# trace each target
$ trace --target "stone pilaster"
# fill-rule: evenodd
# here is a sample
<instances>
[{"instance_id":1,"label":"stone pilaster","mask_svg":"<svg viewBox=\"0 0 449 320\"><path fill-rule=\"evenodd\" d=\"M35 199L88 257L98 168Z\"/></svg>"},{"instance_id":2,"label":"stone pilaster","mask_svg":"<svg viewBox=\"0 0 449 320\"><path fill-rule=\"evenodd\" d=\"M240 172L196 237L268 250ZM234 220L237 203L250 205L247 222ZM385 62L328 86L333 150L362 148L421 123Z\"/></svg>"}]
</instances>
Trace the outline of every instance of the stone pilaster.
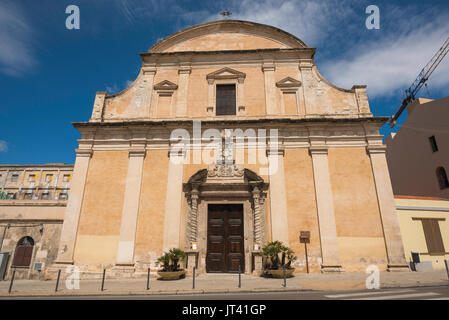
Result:
<instances>
[{"instance_id":1,"label":"stone pilaster","mask_svg":"<svg viewBox=\"0 0 449 320\"><path fill-rule=\"evenodd\" d=\"M401 270L405 271L409 269L405 259L404 252L397 214L395 207L394 198L392 187L385 155L386 145L368 145L367 150L370 157L373 175L376 189L377 197L381 218L387 255L388 261L388 271Z\"/></svg>"},{"instance_id":2,"label":"stone pilaster","mask_svg":"<svg viewBox=\"0 0 449 320\"><path fill-rule=\"evenodd\" d=\"M76 158L71 183L70 194L65 212L64 221L61 232L58 255L55 264L73 264L74 260L73 256L74 252L76 238L84 193L89 164L92 153L92 149L76 149Z\"/></svg>"},{"instance_id":3,"label":"stone pilaster","mask_svg":"<svg viewBox=\"0 0 449 320\"><path fill-rule=\"evenodd\" d=\"M152 100L153 88L154 78L157 70L155 66L145 66L142 68L144 79L147 84L146 88L147 92L145 108L146 108L145 113L147 118L150 118L152 115L152 107L154 110L154 106L151 105Z\"/></svg>"},{"instance_id":4,"label":"stone pilaster","mask_svg":"<svg viewBox=\"0 0 449 320\"><path fill-rule=\"evenodd\" d=\"M189 78L191 71L191 67L187 66L183 66L179 68L178 72L179 76L178 83L177 104L175 113L176 117L186 117L187 115L187 98Z\"/></svg>"},{"instance_id":5,"label":"stone pilaster","mask_svg":"<svg viewBox=\"0 0 449 320\"><path fill-rule=\"evenodd\" d=\"M96 92L96 96L95 98L94 105L91 117L90 122L99 122L102 120L103 116L104 105L106 96L108 96L108 92Z\"/></svg>"},{"instance_id":6,"label":"stone pilaster","mask_svg":"<svg viewBox=\"0 0 449 320\"><path fill-rule=\"evenodd\" d=\"M301 85L299 97L300 105L302 105L304 117L309 113L310 113L309 106L314 102L310 100L314 97L312 90L313 85L313 81L312 70L313 64L312 60L307 60L299 62L299 72L298 77L299 81L303 84Z\"/></svg>"},{"instance_id":7,"label":"stone pilaster","mask_svg":"<svg viewBox=\"0 0 449 320\"><path fill-rule=\"evenodd\" d=\"M328 162L328 153L327 146L323 145L316 146L312 145L310 148L310 153L312 158L315 188L320 235L322 258L322 263L321 267L322 272L337 271L342 271L339 258L337 236L333 197L331 186L330 176Z\"/></svg>"},{"instance_id":8,"label":"stone pilaster","mask_svg":"<svg viewBox=\"0 0 449 320\"><path fill-rule=\"evenodd\" d=\"M132 148L129 152L128 171L126 180L125 191L120 230L120 238L118 248L116 265L129 266L134 265L133 256L134 258L134 251L136 231L142 180L143 169L145 153L145 142L140 145L144 148Z\"/></svg>"},{"instance_id":9,"label":"stone pilaster","mask_svg":"<svg viewBox=\"0 0 449 320\"><path fill-rule=\"evenodd\" d=\"M167 184L165 208L164 232L163 241L163 251L166 251L171 248L178 248L180 245L180 231L182 195L183 162L184 162L185 153L181 155L177 154L171 154L169 151L169 163Z\"/></svg>"},{"instance_id":10,"label":"stone pilaster","mask_svg":"<svg viewBox=\"0 0 449 320\"><path fill-rule=\"evenodd\" d=\"M270 204L272 235L272 239L280 241L287 245L289 245L288 234L287 204L285 187L284 164L284 148L268 148L267 153L269 165L270 197Z\"/></svg>"},{"instance_id":11,"label":"stone pilaster","mask_svg":"<svg viewBox=\"0 0 449 320\"><path fill-rule=\"evenodd\" d=\"M265 88L266 115L279 115L280 113L277 106L276 99L276 93L275 78L274 74L275 70L275 66L274 63L264 63L262 67L262 71L264 72Z\"/></svg>"}]
</instances>

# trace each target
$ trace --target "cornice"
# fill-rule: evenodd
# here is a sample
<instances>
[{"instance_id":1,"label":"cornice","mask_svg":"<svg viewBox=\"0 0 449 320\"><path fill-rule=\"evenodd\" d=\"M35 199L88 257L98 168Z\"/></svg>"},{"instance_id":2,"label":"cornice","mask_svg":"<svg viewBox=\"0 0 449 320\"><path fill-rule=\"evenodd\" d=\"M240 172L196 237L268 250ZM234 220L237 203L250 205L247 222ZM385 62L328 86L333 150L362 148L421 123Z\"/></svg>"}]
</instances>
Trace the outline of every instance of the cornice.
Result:
<instances>
[{"instance_id":1,"label":"cornice","mask_svg":"<svg viewBox=\"0 0 449 320\"><path fill-rule=\"evenodd\" d=\"M246 78L246 74L228 67L225 67L211 73L207 74L206 79L209 80L214 80L233 79L237 79L242 82Z\"/></svg>"},{"instance_id":2,"label":"cornice","mask_svg":"<svg viewBox=\"0 0 449 320\"><path fill-rule=\"evenodd\" d=\"M91 157L93 152L92 149L76 149L75 152L76 152L76 156L79 157Z\"/></svg>"},{"instance_id":3,"label":"cornice","mask_svg":"<svg viewBox=\"0 0 449 320\"><path fill-rule=\"evenodd\" d=\"M268 126L291 124L302 124L322 126L330 126L333 124L362 124L371 123L381 126L390 118L386 117L375 117L353 118L330 118L322 117L320 118L298 118L300 119L281 118L235 119L236 120L226 119L193 119L153 120L128 120L105 122L72 122L72 125L79 130L106 128L127 128L137 126L141 126L142 128L157 127L169 127L192 126L194 121L201 121L202 126L230 125L234 126L251 124L260 125L270 125Z\"/></svg>"},{"instance_id":4,"label":"cornice","mask_svg":"<svg viewBox=\"0 0 449 320\"><path fill-rule=\"evenodd\" d=\"M178 85L168 80L164 80L154 85L154 90L161 91L173 91L178 89Z\"/></svg>"},{"instance_id":5,"label":"cornice","mask_svg":"<svg viewBox=\"0 0 449 320\"><path fill-rule=\"evenodd\" d=\"M232 50L210 51L195 51L173 52L141 53L140 55L142 60L145 65L150 64L154 64L158 65L163 64L169 64L178 65L181 63L188 63L193 66L196 63L205 63L210 64L216 61L222 62L239 61L243 59L246 61L257 61L262 63L268 60L275 61L297 59L295 60L313 59L316 49L314 48L290 48L288 49L266 49L244 50Z\"/></svg>"},{"instance_id":6,"label":"cornice","mask_svg":"<svg viewBox=\"0 0 449 320\"><path fill-rule=\"evenodd\" d=\"M382 154L386 153L386 145L382 144L379 144L375 145L367 145L366 149L369 154Z\"/></svg>"},{"instance_id":7,"label":"cornice","mask_svg":"<svg viewBox=\"0 0 449 320\"><path fill-rule=\"evenodd\" d=\"M328 154L328 148L330 148L326 145L312 145L309 147L309 151L311 155L318 154Z\"/></svg>"}]
</instances>

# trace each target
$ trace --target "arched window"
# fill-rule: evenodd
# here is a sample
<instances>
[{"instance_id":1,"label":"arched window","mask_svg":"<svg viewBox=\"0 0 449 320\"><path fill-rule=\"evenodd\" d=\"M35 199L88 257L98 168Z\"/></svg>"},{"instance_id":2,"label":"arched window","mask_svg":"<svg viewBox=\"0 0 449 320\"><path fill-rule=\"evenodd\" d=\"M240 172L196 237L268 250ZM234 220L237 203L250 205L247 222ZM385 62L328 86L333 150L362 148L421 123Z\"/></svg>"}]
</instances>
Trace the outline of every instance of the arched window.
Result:
<instances>
[{"instance_id":1,"label":"arched window","mask_svg":"<svg viewBox=\"0 0 449 320\"><path fill-rule=\"evenodd\" d=\"M26 236L26 237L21 238L17 244L15 251L13 263L13 267L29 267L31 262L32 255L34 244L34 240L30 237Z\"/></svg>"},{"instance_id":2,"label":"arched window","mask_svg":"<svg viewBox=\"0 0 449 320\"><path fill-rule=\"evenodd\" d=\"M436 171L437 176L440 188L440 189L444 189L449 188L449 183L445 169L442 167L438 167Z\"/></svg>"}]
</instances>

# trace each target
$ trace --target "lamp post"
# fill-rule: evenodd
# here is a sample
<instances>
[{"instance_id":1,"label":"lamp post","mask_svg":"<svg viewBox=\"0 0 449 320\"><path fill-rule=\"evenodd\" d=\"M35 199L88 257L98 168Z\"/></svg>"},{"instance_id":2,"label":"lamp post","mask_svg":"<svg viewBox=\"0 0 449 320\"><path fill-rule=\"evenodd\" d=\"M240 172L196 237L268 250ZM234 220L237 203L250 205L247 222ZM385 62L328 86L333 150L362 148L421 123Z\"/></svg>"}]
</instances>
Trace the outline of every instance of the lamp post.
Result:
<instances>
[{"instance_id":1,"label":"lamp post","mask_svg":"<svg viewBox=\"0 0 449 320\"><path fill-rule=\"evenodd\" d=\"M310 241L310 231L300 231L300 235L299 237L300 243L304 243L305 247L305 252L306 270L308 274L309 272L308 260L307 247L307 243L311 242Z\"/></svg>"}]
</instances>

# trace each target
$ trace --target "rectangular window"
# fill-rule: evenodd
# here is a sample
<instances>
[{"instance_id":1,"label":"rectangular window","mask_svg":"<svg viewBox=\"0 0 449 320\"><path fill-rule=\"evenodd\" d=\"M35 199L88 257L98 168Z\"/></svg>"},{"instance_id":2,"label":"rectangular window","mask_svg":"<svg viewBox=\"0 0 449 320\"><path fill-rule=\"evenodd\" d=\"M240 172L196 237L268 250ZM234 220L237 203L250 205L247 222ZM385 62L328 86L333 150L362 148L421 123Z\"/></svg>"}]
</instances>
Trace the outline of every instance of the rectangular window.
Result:
<instances>
[{"instance_id":1,"label":"rectangular window","mask_svg":"<svg viewBox=\"0 0 449 320\"><path fill-rule=\"evenodd\" d=\"M36 177L36 175L34 174L30 174L28 180L30 182L35 181Z\"/></svg>"},{"instance_id":2,"label":"rectangular window","mask_svg":"<svg viewBox=\"0 0 449 320\"><path fill-rule=\"evenodd\" d=\"M13 174L11 177L11 182L18 182L19 175L17 174Z\"/></svg>"},{"instance_id":3,"label":"rectangular window","mask_svg":"<svg viewBox=\"0 0 449 320\"><path fill-rule=\"evenodd\" d=\"M63 182L68 182L69 180L69 174L64 174L63 177Z\"/></svg>"},{"instance_id":4,"label":"rectangular window","mask_svg":"<svg viewBox=\"0 0 449 320\"><path fill-rule=\"evenodd\" d=\"M47 174L46 177L46 182L50 182L53 178L53 174Z\"/></svg>"},{"instance_id":5,"label":"rectangular window","mask_svg":"<svg viewBox=\"0 0 449 320\"><path fill-rule=\"evenodd\" d=\"M216 115L236 115L236 89L235 84L228 84L224 85L216 85Z\"/></svg>"},{"instance_id":6,"label":"rectangular window","mask_svg":"<svg viewBox=\"0 0 449 320\"><path fill-rule=\"evenodd\" d=\"M437 152L438 150L438 148L435 136L431 136L430 138L429 136L429 141L431 146L432 152Z\"/></svg>"},{"instance_id":7,"label":"rectangular window","mask_svg":"<svg viewBox=\"0 0 449 320\"><path fill-rule=\"evenodd\" d=\"M429 254L444 254L445 250L440 230L439 223L440 219L424 218L421 219L424 231L427 246Z\"/></svg>"}]
</instances>

